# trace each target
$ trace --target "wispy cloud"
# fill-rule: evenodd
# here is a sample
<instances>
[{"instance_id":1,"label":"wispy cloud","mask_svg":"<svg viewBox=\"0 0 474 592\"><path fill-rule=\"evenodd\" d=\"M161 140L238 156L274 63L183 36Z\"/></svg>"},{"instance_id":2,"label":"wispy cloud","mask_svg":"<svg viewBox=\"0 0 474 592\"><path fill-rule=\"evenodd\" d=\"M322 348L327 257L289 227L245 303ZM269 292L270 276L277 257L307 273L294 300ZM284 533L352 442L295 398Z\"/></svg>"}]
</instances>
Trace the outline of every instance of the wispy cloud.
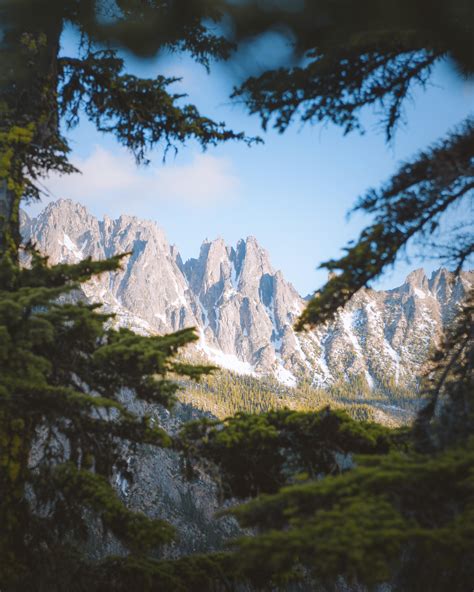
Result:
<instances>
[{"instance_id":1,"label":"wispy cloud","mask_svg":"<svg viewBox=\"0 0 474 592\"><path fill-rule=\"evenodd\" d=\"M104 210L120 213L127 210L131 202L145 203L150 200L163 202L178 201L185 205L210 206L234 198L239 186L239 181L228 159L200 153L193 154L190 162L185 164L166 163L144 167L137 167L132 157L123 150L111 151L96 145L90 155L82 159L72 159L75 166L83 173L63 176L56 175L49 177L44 184L50 194L50 199L69 198L87 205L97 204L98 199L103 203Z\"/></svg>"}]
</instances>

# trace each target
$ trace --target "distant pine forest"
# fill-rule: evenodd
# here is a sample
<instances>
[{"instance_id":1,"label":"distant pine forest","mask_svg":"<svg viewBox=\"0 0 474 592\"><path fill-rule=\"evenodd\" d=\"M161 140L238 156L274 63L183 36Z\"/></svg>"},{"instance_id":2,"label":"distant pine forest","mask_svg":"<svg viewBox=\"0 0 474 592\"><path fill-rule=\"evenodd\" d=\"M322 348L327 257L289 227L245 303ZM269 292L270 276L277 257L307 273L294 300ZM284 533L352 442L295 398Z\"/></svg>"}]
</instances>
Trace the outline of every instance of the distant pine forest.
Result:
<instances>
[{"instance_id":1,"label":"distant pine forest","mask_svg":"<svg viewBox=\"0 0 474 592\"><path fill-rule=\"evenodd\" d=\"M240 412L251 413L260 413L276 409L288 408L299 411L314 411L327 406L346 410L353 419L376 421L385 425L396 426L411 422L423 401L420 395L421 385L410 388L396 385L393 379L388 377L385 382L371 388L363 376L348 379L343 376L326 388L315 387L306 381L293 388L283 385L275 379L239 375L226 370L218 369L213 374L203 377L199 383L181 381L180 401L222 419Z\"/></svg>"}]
</instances>

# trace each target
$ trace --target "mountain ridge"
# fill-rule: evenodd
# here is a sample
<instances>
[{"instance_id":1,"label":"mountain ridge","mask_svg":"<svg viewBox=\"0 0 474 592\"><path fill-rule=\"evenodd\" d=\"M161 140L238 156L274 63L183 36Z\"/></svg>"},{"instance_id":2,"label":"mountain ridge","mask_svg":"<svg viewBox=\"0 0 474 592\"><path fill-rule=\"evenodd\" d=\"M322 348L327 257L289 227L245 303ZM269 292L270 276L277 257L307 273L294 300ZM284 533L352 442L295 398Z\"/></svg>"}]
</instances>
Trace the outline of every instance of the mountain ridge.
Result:
<instances>
[{"instance_id":1,"label":"mountain ridge","mask_svg":"<svg viewBox=\"0 0 474 592\"><path fill-rule=\"evenodd\" d=\"M387 381L405 385L414 383L421 372L428 353L438 342L474 279L474 272L462 272L458 277L442 268L428 278L422 269L413 270L402 285L391 290L378 291L367 288L358 292L332 323L304 334L295 334L293 326L306 301L271 263L269 254L252 235L231 247L221 238L203 242L198 256L183 262L177 246L168 244L164 231L155 223L124 215L114 220L106 216L100 221L89 213L85 207L69 200L51 202L35 219L22 214L22 230L25 240L31 240L53 262L76 262L87 256L101 260L116 253L133 251L119 272L95 278L82 287L87 300L102 302L105 310L117 314L117 324L145 333L163 333L194 325L199 331L200 339L197 349L212 362L242 374L272 375L291 387L304 380L319 386L330 384L342 376L349 377L360 376L371 386Z\"/></svg>"}]
</instances>

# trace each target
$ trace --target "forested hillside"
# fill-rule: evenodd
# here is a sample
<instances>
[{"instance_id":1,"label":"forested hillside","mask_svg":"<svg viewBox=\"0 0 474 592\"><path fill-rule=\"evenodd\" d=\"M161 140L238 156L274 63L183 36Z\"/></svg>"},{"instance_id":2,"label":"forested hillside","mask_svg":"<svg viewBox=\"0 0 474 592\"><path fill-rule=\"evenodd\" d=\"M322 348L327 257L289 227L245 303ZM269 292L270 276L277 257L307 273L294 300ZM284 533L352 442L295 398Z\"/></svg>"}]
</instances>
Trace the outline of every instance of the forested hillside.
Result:
<instances>
[{"instance_id":1,"label":"forested hillside","mask_svg":"<svg viewBox=\"0 0 474 592\"><path fill-rule=\"evenodd\" d=\"M371 420L388 425L401 425L411 423L422 403L419 390L398 387L389 383L386 388L371 389L363 376L349 381L343 377L328 388L319 388L305 382L293 388L283 385L275 379L259 379L254 377L238 375L229 371L217 370L213 375L204 377L199 383L184 383L183 390L179 396L180 400L198 409L209 412L215 416L222 419L240 412L251 413L261 413L276 409L287 408L300 411L314 411L327 406L346 410L350 416L356 419Z\"/></svg>"}]
</instances>

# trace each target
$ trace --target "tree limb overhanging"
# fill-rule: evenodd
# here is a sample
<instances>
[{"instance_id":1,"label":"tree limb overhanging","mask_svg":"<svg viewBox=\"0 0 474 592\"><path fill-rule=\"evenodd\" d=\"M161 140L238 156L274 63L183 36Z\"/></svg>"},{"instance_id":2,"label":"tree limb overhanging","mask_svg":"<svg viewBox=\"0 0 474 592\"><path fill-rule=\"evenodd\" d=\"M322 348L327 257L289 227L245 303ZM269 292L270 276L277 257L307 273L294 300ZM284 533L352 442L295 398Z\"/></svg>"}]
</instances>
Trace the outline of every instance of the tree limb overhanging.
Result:
<instances>
[{"instance_id":1,"label":"tree limb overhanging","mask_svg":"<svg viewBox=\"0 0 474 592\"><path fill-rule=\"evenodd\" d=\"M338 271L312 299L300 317L296 326L301 330L306 326L327 321L360 289L379 276L390 265L394 263L399 252L411 238L422 233L429 235L435 231L443 214L451 207L464 200L472 200L474 196L474 119L468 118L460 128L426 151L420 153L415 160L403 165L387 184L379 190L372 190L359 200L355 208L374 215L374 222L364 230L354 245L346 248L346 254L341 259L325 262L321 266L333 271ZM467 236L465 248L459 251L459 256L464 258L464 251L469 251L473 236Z\"/></svg>"}]
</instances>

